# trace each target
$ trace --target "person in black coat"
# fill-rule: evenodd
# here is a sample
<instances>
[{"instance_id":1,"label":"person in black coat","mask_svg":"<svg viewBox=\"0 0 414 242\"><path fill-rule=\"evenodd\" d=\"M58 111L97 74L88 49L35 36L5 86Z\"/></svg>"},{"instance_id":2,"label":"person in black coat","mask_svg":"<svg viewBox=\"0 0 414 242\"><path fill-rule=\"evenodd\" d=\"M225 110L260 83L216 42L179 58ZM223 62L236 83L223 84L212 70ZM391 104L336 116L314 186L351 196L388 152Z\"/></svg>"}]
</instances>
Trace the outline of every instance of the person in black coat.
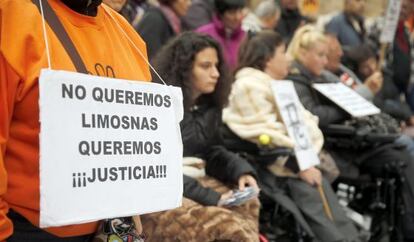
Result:
<instances>
[{"instance_id":1,"label":"person in black coat","mask_svg":"<svg viewBox=\"0 0 414 242\"><path fill-rule=\"evenodd\" d=\"M170 39L181 32L181 22L180 18L184 16L187 12L191 2L190 0L159 0L160 5L157 7L149 8L140 21L136 29L147 45L147 50L150 61L160 49Z\"/></svg>"},{"instance_id":2,"label":"person in black coat","mask_svg":"<svg viewBox=\"0 0 414 242\"><path fill-rule=\"evenodd\" d=\"M227 100L231 83L227 77L219 44L209 36L187 32L170 41L159 53L154 60L155 68L162 77L166 77L167 84L181 87L183 92L184 112L184 118L181 125L184 152L184 156L196 156L206 161L206 174L215 178L228 185L235 185L238 189L242 190L247 186L257 187L254 168L244 159L224 148L218 130L221 124L221 111ZM218 195L213 191L199 185L195 179L185 176L184 181L184 196L203 204L217 204Z\"/></svg>"},{"instance_id":3,"label":"person in black coat","mask_svg":"<svg viewBox=\"0 0 414 242\"><path fill-rule=\"evenodd\" d=\"M299 0L280 0L281 12L281 16L279 21L276 27L275 26L275 31L281 34L284 38L287 44L289 43L293 36L296 30L301 26L309 22L309 19L304 16L300 13L299 6Z\"/></svg>"},{"instance_id":4,"label":"person in black coat","mask_svg":"<svg viewBox=\"0 0 414 242\"><path fill-rule=\"evenodd\" d=\"M328 54L327 43L324 35L313 26L311 25L305 25L296 32L288 48L288 54L294 59L287 79L294 81L295 87L299 97L305 108L315 115L319 117L319 126L323 127L333 123L339 122L348 118L349 116L346 112L332 105L329 100L320 95L310 86L314 83L326 82L322 76L322 74L328 62L327 56Z\"/></svg>"}]
</instances>

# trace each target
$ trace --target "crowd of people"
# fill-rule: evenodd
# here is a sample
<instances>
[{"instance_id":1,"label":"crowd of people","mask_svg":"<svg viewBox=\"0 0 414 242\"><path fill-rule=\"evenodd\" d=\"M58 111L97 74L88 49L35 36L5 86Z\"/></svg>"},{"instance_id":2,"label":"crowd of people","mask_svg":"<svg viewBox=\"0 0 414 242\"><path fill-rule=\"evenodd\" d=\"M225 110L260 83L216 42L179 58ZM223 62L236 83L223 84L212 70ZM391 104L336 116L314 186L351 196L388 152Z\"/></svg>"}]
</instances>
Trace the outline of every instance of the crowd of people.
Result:
<instances>
[{"instance_id":1,"label":"crowd of people","mask_svg":"<svg viewBox=\"0 0 414 242\"><path fill-rule=\"evenodd\" d=\"M298 0L261 0L252 10L248 0L36 0L30 1L0 0L0 6L0 178L0 241L71 241L113 241L97 222L44 229L39 229L39 88L38 81L41 68L53 66L57 69L73 71L122 79L161 82L181 88L183 95L184 117L180 124L183 146L183 204L180 208L119 220L132 226L132 232L122 241L321 241L326 242L391 241L414 242L414 33L412 27L414 12L414 0L402 0L395 37L384 54L379 52L382 17L369 27L363 14L366 0L343 0L345 8L320 29L316 23L317 19L302 16ZM289 134L272 88L273 80L291 80L300 101L299 112L321 164L301 170L293 151L298 144ZM382 111L378 114L359 118L353 117L318 91L313 84L342 83ZM338 184L350 181L366 187L373 183L376 193L352 204L344 204L338 197ZM234 206L226 206L226 201L237 192L249 188L261 192L259 196ZM48 22L47 28L42 25L42 6L57 16L59 24ZM371 216L374 220L368 228L351 217L349 211ZM71 48L55 28L60 24L72 44ZM98 64L110 68L111 72L102 74L92 68ZM385 207L375 210L370 200L383 202ZM386 183L391 180L395 181L395 194L389 191ZM45 29L50 30L49 43L45 40ZM395 200L387 198L391 194L396 195ZM377 139L366 138L373 133Z\"/></svg>"}]
</instances>

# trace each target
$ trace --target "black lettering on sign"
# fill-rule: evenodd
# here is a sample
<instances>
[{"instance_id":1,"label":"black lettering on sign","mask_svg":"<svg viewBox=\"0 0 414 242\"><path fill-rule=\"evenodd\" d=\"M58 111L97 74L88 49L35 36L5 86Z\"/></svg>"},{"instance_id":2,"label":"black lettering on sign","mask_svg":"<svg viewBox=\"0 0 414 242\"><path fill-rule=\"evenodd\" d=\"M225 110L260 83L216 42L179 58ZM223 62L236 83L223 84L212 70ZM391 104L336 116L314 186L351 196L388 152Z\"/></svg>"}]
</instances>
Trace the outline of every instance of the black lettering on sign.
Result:
<instances>
[{"instance_id":1,"label":"black lettering on sign","mask_svg":"<svg viewBox=\"0 0 414 242\"><path fill-rule=\"evenodd\" d=\"M295 142L300 150L304 150L309 148L309 143L305 135L305 129L304 131L305 126L301 124L299 117L298 111L296 107L293 102L288 104L285 107L288 113L289 125L293 127L293 130Z\"/></svg>"},{"instance_id":2,"label":"black lettering on sign","mask_svg":"<svg viewBox=\"0 0 414 242\"><path fill-rule=\"evenodd\" d=\"M111 167L103 167L93 168L89 171L75 172L72 173L72 188L79 188L86 187L90 184L94 184L112 182L123 182L139 180L154 179L162 179L167 177L167 165L151 165L147 166L133 166Z\"/></svg>"},{"instance_id":3,"label":"black lettering on sign","mask_svg":"<svg viewBox=\"0 0 414 242\"><path fill-rule=\"evenodd\" d=\"M76 85L74 88L73 84L70 84L68 85L64 83L62 83L62 98L68 98L73 99L74 97L80 100L81 100L85 99L86 95L86 88L81 85Z\"/></svg>"},{"instance_id":4,"label":"black lettering on sign","mask_svg":"<svg viewBox=\"0 0 414 242\"><path fill-rule=\"evenodd\" d=\"M160 154L162 151L161 142L157 141L152 142L150 141L87 141L83 140L79 142L78 148L79 154L84 156L99 155L141 155Z\"/></svg>"}]
</instances>

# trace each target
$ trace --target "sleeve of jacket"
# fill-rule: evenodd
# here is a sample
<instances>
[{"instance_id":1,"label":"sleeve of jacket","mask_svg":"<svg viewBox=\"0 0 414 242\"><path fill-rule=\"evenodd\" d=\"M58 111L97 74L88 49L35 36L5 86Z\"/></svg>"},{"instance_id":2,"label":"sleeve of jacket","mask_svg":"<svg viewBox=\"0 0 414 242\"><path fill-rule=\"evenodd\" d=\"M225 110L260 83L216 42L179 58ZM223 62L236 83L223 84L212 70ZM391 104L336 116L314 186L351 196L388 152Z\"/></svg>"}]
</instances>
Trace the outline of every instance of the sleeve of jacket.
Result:
<instances>
[{"instance_id":1,"label":"sleeve of jacket","mask_svg":"<svg viewBox=\"0 0 414 242\"><path fill-rule=\"evenodd\" d=\"M385 99L387 100L383 100L381 108L383 112L384 112L401 121L407 121L412 115L411 109L410 108L407 104L400 101L401 100Z\"/></svg>"},{"instance_id":2,"label":"sleeve of jacket","mask_svg":"<svg viewBox=\"0 0 414 242\"><path fill-rule=\"evenodd\" d=\"M216 206L220 200L221 194L216 192L212 189L204 187L195 179L189 176L185 175L184 175L183 179L184 183L184 197L188 198L201 204L207 206Z\"/></svg>"},{"instance_id":3,"label":"sleeve of jacket","mask_svg":"<svg viewBox=\"0 0 414 242\"><path fill-rule=\"evenodd\" d=\"M9 127L11 122L14 106L14 102L17 90L18 84L20 79L10 67L9 67L4 58L0 53L0 149L1 153L0 160L0 241L3 241L12 234L12 224L11 220L7 217L8 209L9 209L8 204L4 201L3 197L6 192L7 188L7 173L5 168L4 159L6 151L6 146L9 134Z\"/></svg>"},{"instance_id":4,"label":"sleeve of jacket","mask_svg":"<svg viewBox=\"0 0 414 242\"><path fill-rule=\"evenodd\" d=\"M184 117L180 124L183 144L184 150L184 156L190 156L199 155L203 149L204 146L207 142L205 134L205 126L202 118L197 118L190 112L185 112Z\"/></svg>"},{"instance_id":5,"label":"sleeve of jacket","mask_svg":"<svg viewBox=\"0 0 414 242\"><path fill-rule=\"evenodd\" d=\"M221 125L221 113L213 107L206 110L202 110L202 116L193 114L189 112L185 113L181 126L184 148L184 156L201 155L206 162L206 172L208 175L216 178L224 183L230 183L237 184L239 177L245 174L255 174L252 166L244 159L238 155L226 149L222 144L219 132L219 125Z\"/></svg>"},{"instance_id":6,"label":"sleeve of jacket","mask_svg":"<svg viewBox=\"0 0 414 242\"><path fill-rule=\"evenodd\" d=\"M294 85L301 102L305 108L315 115L319 117L319 126L323 127L325 126L345 120L347 116L347 114L339 108L334 106L335 105L330 105L320 104L313 96L311 88L306 85L302 84L303 83L294 82Z\"/></svg>"},{"instance_id":7,"label":"sleeve of jacket","mask_svg":"<svg viewBox=\"0 0 414 242\"><path fill-rule=\"evenodd\" d=\"M156 9L149 9L143 17L136 29L137 31L145 42L147 47L148 59L152 59L156 53L163 45L163 36L165 33L166 29L164 24L165 20L160 11Z\"/></svg>"},{"instance_id":8,"label":"sleeve of jacket","mask_svg":"<svg viewBox=\"0 0 414 242\"><path fill-rule=\"evenodd\" d=\"M360 84L356 86L355 91L361 96L368 101L372 102L374 98L374 94L372 92L367 86L363 84Z\"/></svg>"},{"instance_id":9,"label":"sleeve of jacket","mask_svg":"<svg viewBox=\"0 0 414 242\"><path fill-rule=\"evenodd\" d=\"M380 104L383 111L388 114L399 120L404 121L408 120L413 114L411 110L409 105L405 102L400 100L400 92L397 87L392 80L390 74L386 72L383 73L384 77L383 86L379 93L375 96L374 103L376 104Z\"/></svg>"},{"instance_id":10,"label":"sleeve of jacket","mask_svg":"<svg viewBox=\"0 0 414 242\"><path fill-rule=\"evenodd\" d=\"M252 175L256 177L255 169L243 158L237 154L228 150L223 146L217 145L210 147L206 154L206 173L211 176L216 178L224 183L237 184L239 178L243 175L248 174Z\"/></svg>"}]
</instances>

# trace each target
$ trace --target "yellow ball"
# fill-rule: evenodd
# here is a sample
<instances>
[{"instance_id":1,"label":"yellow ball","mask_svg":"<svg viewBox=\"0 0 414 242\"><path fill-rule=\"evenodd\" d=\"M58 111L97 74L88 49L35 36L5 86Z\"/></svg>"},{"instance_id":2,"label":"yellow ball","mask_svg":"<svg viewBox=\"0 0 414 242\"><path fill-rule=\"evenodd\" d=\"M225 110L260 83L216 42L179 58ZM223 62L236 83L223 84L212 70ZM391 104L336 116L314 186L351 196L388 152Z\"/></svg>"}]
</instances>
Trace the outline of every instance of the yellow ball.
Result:
<instances>
[{"instance_id":1,"label":"yellow ball","mask_svg":"<svg viewBox=\"0 0 414 242\"><path fill-rule=\"evenodd\" d=\"M112 234L109 236L109 240L107 241L112 242L123 242L123 241L118 235Z\"/></svg>"},{"instance_id":2,"label":"yellow ball","mask_svg":"<svg viewBox=\"0 0 414 242\"><path fill-rule=\"evenodd\" d=\"M269 135L263 134L259 136L259 141L261 145L268 145L270 143L271 139Z\"/></svg>"}]
</instances>

